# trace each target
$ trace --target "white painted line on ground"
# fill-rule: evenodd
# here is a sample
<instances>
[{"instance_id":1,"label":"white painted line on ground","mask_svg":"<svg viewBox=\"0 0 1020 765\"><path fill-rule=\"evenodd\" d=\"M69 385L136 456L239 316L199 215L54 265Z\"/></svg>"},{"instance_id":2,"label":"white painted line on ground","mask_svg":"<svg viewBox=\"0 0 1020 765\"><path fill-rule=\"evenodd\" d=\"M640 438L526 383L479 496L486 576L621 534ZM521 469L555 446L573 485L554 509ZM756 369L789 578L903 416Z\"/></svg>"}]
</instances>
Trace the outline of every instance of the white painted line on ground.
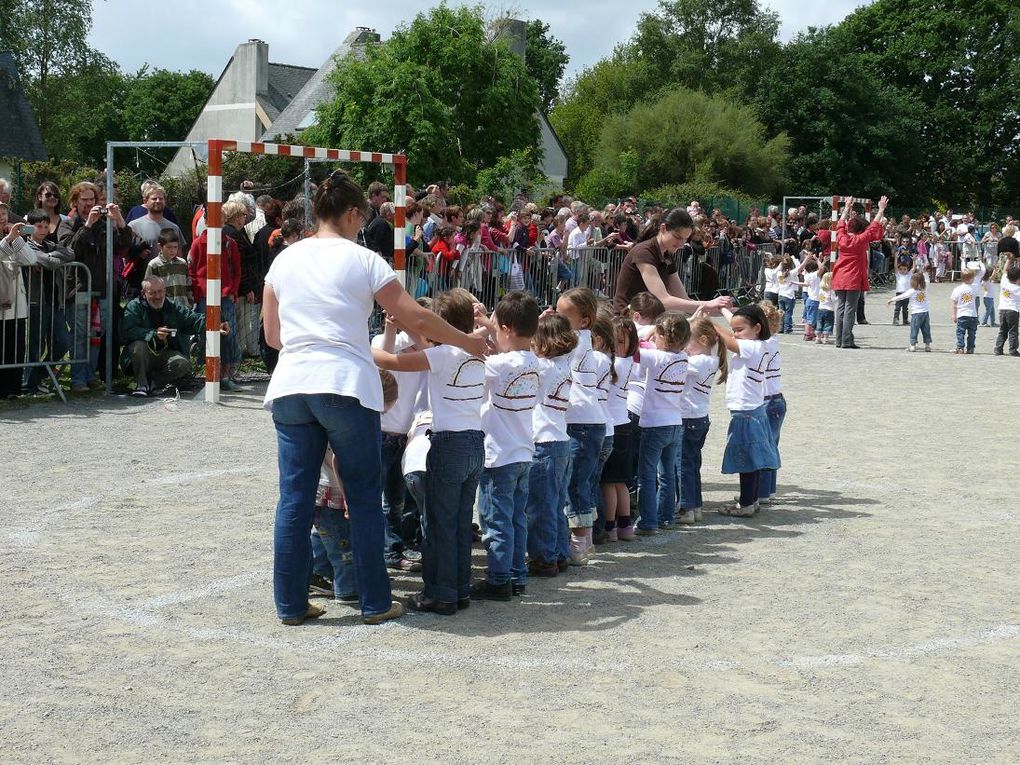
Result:
<instances>
[{"instance_id":1,"label":"white painted line on ground","mask_svg":"<svg viewBox=\"0 0 1020 765\"><path fill-rule=\"evenodd\" d=\"M92 497L82 497L82 498L46 509L41 510L33 515L39 520L34 526L15 529L9 533L9 538L17 547L29 547L37 545L43 537L43 532L54 522L56 514L91 509L98 505L98 501Z\"/></svg>"},{"instance_id":2,"label":"white painted line on ground","mask_svg":"<svg viewBox=\"0 0 1020 765\"><path fill-rule=\"evenodd\" d=\"M157 609L172 605L182 604L232 590L271 580L272 576L272 570L266 570L247 573L221 579L213 580L203 587L198 589L167 594L148 599L137 604L136 608Z\"/></svg>"}]
</instances>

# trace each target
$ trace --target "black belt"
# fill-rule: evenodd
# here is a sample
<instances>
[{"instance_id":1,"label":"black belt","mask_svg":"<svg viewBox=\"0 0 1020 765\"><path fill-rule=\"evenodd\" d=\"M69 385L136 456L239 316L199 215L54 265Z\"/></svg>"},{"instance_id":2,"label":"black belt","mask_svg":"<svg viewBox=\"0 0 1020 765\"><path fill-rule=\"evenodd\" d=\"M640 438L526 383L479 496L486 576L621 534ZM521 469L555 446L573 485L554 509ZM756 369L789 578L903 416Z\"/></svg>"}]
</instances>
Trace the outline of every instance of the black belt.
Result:
<instances>
[{"instance_id":1,"label":"black belt","mask_svg":"<svg viewBox=\"0 0 1020 765\"><path fill-rule=\"evenodd\" d=\"M784 397L782 393L778 393L780 394L766 395L763 400L770 400L783 399Z\"/></svg>"}]
</instances>

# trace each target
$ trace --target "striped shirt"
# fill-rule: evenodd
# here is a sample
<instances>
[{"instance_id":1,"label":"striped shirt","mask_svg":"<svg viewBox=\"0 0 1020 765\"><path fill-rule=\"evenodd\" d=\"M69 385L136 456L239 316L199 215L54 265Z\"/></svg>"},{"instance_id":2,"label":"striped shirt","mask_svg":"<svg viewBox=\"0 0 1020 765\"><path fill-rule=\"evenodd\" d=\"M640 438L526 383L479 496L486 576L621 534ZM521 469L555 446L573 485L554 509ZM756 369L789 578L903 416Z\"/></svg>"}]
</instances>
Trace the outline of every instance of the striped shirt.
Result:
<instances>
[{"instance_id":1,"label":"striped shirt","mask_svg":"<svg viewBox=\"0 0 1020 765\"><path fill-rule=\"evenodd\" d=\"M189 309L193 304L192 288L186 261L180 257L167 261L160 255L151 260L146 268L145 279L155 276L163 279L166 284L166 294L167 298Z\"/></svg>"}]
</instances>

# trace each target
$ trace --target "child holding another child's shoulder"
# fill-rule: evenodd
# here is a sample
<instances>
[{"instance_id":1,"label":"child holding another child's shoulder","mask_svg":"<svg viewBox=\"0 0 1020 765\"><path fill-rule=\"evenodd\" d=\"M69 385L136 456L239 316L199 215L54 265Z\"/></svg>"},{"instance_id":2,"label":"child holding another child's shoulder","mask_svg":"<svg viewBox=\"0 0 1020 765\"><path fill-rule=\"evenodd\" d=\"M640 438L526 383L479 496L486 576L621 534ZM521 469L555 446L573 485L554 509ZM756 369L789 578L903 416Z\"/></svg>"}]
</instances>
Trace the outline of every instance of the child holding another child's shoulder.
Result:
<instances>
[{"instance_id":1,"label":"child holding another child's shoulder","mask_svg":"<svg viewBox=\"0 0 1020 765\"><path fill-rule=\"evenodd\" d=\"M712 385L726 382L728 369L726 348L710 317L696 313L690 322L691 338L687 346L688 362L687 381L681 403L683 420L682 425L683 432L680 459L680 508L676 518L678 523L688 525L702 519L703 504L701 474L702 452L710 426L709 408Z\"/></svg>"},{"instance_id":2,"label":"child holding another child's shoulder","mask_svg":"<svg viewBox=\"0 0 1020 765\"><path fill-rule=\"evenodd\" d=\"M535 447L532 411L543 401L546 385L551 378L550 368L532 352L532 341L538 327L540 310L535 298L523 292L509 292L497 305L489 326L490 335L498 352L485 360L486 399L482 409L482 427L485 434L485 466L480 483L480 513L483 524L483 542L487 555L486 578L471 586L472 598L505 601L525 594L527 578L526 564L528 483Z\"/></svg>"},{"instance_id":3,"label":"child holding another child's shoulder","mask_svg":"<svg viewBox=\"0 0 1020 765\"><path fill-rule=\"evenodd\" d=\"M778 456L781 429L787 412L787 405L782 390L782 366L781 347L776 332L780 325L781 315L770 303L764 301L759 304L769 324L770 336L765 342L768 352L768 356L765 367L765 410L769 424L772 441ZM759 487L758 504L772 504L777 488L777 470L763 469L760 476Z\"/></svg>"},{"instance_id":4,"label":"child holding another child's shoulder","mask_svg":"<svg viewBox=\"0 0 1020 765\"><path fill-rule=\"evenodd\" d=\"M639 425L641 436L638 460L638 501L639 517L636 534L644 536L657 534L659 529L672 527L676 507L676 471L681 434L682 414L681 402L686 382L688 362L686 348L690 338L690 326L686 318L679 313L667 312L657 319L654 337L655 349L638 348L633 361L640 363L645 377L645 394Z\"/></svg>"},{"instance_id":5,"label":"child holding another child's shoulder","mask_svg":"<svg viewBox=\"0 0 1020 765\"><path fill-rule=\"evenodd\" d=\"M728 350L735 354L730 361L726 392L726 403L731 415L722 468L724 474L739 473L740 493L736 503L726 505L719 510L720 514L741 517L751 517L757 512L761 470L778 470L780 466L779 456L773 443L765 406L765 371L769 354L765 341L771 336L768 320L759 305L746 305L733 312L723 308L723 315L730 324L717 324L716 328Z\"/></svg>"},{"instance_id":6,"label":"child holding another child's shoulder","mask_svg":"<svg viewBox=\"0 0 1020 765\"><path fill-rule=\"evenodd\" d=\"M915 352L919 334L923 336L925 352L931 352L931 337L929 308L927 298L927 287L924 274L920 272L914 272L911 277L911 285L909 289L889 300L887 304L900 301L909 301L910 325L910 337L907 351Z\"/></svg>"}]
</instances>

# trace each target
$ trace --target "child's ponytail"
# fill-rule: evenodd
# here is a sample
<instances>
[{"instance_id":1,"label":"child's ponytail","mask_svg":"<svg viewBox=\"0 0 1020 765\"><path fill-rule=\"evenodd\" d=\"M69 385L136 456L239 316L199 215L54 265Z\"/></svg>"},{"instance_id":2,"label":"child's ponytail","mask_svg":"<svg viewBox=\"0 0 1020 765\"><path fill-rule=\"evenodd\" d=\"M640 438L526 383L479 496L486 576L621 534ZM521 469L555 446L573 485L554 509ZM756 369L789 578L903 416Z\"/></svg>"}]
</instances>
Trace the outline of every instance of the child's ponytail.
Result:
<instances>
[{"instance_id":1,"label":"child's ponytail","mask_svg":"<svg viewBox=\"0 0 1020 765\"><path fill-rule=\"evenodd\" d=\"M615 341L613 324L611 320L603 316L598 316L592 325L591 330L593 338L599 341L602 347L602 352L609 356L611 373L610 371L611 382L615 385L618 379L618 375L615 366Z\"/></svg>"}]
</instances>

